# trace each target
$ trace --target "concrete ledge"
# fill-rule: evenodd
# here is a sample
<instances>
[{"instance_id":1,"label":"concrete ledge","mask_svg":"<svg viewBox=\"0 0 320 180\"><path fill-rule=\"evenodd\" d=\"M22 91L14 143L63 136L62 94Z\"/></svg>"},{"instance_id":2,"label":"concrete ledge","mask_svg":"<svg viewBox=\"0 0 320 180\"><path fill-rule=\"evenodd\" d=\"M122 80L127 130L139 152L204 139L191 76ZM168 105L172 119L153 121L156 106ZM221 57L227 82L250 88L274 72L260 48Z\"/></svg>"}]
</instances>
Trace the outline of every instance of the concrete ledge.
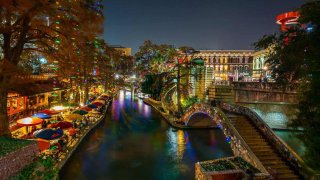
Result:
<instances>
[{"instance_id":1,"label":"concrete ledge","mask_svg":"<svg viewBox=\"0 0 320 180\"><path fill-rule=\"evenodd\" d=\"M106 107L101 118L98 120L92 125L86 131L80 138L73 147L66 155L66 157L62 159L62 160L58 162L57 166L60 171L67 162L76 150L79 145L81 144L84 139L97 125L101 123L104 118L105 120L106 112L112 100L110 100L106 103Z\"/></svg>"}]
</instances>

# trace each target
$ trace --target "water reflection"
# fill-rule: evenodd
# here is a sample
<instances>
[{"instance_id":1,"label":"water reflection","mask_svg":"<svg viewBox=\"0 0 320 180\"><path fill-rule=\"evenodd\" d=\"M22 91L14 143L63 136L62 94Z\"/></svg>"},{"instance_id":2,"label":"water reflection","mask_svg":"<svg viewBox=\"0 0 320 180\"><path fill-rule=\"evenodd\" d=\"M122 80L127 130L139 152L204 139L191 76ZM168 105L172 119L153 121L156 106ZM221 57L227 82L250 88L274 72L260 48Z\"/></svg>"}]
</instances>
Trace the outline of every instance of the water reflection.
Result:
<instances>
[{"instance_id":1,"label":"water reflection","mask_svg":"<svg viewBox=\"0 0 320 180\"><path fill-rule=\"evenodd\" d=\"M295 136L300 135L298 134L303 132L286 131L275 131L275 133L289 145L298 155L302 157L304 154L306 149L304 143L299 139Z\"/></svg>"},{"instance_id":2,"label":"water reflection","mask_svg":"<svg viewBox=\"0 0 320 180\"><path fill-rule=\"evenodd\" d=\"M240 105L246 106L250 108L258 114L271 128L284 129L288 128L287 126L290 121L296 117L297 111L297 107L294 105L290 105L284 104L286 105L278 104L242 104Z\"/></svg>"},{"instance_id":3,"label":"water reflection","mask_svg":"<svg viewBox=\"0 0 320 180\"><path fill-rule=\"evenodd\" d=\"M226 142L223 133L219 130L191 130L185 131L172 129L162 118L161 115L140 100L135 100L131 98L130 92L121 91L118 98L114 100L105 120L98 128L87 137L63 169L60 175L61 179L194 179L194 163L198 161L209 160L232 155L232 151Z\"/></svg>"}]
</instances>

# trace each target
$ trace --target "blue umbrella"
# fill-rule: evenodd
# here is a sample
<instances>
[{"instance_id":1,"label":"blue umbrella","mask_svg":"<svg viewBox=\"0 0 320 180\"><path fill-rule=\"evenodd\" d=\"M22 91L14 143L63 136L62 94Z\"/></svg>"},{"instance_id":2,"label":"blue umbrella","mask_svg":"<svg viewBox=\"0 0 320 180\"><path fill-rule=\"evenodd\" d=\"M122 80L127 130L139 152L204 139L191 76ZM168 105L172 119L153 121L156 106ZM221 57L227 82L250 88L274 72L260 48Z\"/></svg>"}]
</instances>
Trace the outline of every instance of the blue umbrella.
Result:
<instances>
[{"instance_id":1,"label":"blue umbrella","mask_svg":"<svg viewBox=\"0 0 320 180\"><path fill-rule=\"evenodd\" d=\"M38 130L33 133L33 137L38 138L49 140L52 140L60 138L63 134L63 130L61 129L53 130L55 129L41 129L39 130Z\"/></svg>"},{"instance_id":2,"label":"blue umbrella","mask_svg":"<svg viewBox=\"0 0 320 180\"><path fill-rule=\"evenodd\" d=\"M90 104L86 106L92 109L98 108L99 107L93 104Z\"/></svg>"},{"instance_id":3,"label":"blue umbrella","mask_svg":"<svg viewBox=\"0 0 320 180\"><path fill-rule=\"evenodd\" d=\"M37 113L32 116L37 117L41 119L49 119L53 117L49 115L44 113Z\"/></svg>"}]
</instances>

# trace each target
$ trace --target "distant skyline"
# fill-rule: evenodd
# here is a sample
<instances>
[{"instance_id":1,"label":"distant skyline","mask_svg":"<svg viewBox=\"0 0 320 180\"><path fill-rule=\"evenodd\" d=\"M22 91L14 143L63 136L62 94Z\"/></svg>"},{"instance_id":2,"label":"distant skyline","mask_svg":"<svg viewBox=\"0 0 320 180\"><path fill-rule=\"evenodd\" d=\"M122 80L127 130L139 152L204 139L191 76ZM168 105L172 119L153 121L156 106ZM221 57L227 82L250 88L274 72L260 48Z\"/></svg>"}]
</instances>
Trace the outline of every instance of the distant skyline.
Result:
<instances>
[{"instance_id":1,"label":"distant skyline","mask_svg":"<svg viewBox=\"0 0 320 180\"><path fill-rule=\"evenodd\" d=\"M105 17L103 38L111 45L119 45L132 48L134 54L145 40L150 40L155 43L162 43L175 45L177 47L185 45L190 46L196 49L237 49L242 50L249 49L253 49L252 44L265 34L270 34L276 32L279 28L275 21L277 15L288 11L292 11L300 7L306 1L298 0L247 0L243 1L235 0L160 0L107 0L103 2L105 6L104 13Z\"/></svg>"}]
</instances>

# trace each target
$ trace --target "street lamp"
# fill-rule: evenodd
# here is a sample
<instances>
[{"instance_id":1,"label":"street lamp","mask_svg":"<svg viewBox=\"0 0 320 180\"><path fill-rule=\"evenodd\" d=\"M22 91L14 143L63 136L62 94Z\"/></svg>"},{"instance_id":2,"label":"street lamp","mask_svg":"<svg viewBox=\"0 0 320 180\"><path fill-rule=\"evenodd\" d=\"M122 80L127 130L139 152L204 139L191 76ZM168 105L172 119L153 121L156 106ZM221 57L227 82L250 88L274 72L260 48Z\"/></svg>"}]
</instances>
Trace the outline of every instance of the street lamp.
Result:
<instances>
[{"instance_id":1,"label":"street lamp","mask_svg":"<svg viewBox=\"0 0 320 180\"><path fill-rule=\"evenodd\" d=\"M268 67L266 66L264 66L263 69L265 72L265 77L267 77L267 75Z\"/></svg>"}]
</instances>

